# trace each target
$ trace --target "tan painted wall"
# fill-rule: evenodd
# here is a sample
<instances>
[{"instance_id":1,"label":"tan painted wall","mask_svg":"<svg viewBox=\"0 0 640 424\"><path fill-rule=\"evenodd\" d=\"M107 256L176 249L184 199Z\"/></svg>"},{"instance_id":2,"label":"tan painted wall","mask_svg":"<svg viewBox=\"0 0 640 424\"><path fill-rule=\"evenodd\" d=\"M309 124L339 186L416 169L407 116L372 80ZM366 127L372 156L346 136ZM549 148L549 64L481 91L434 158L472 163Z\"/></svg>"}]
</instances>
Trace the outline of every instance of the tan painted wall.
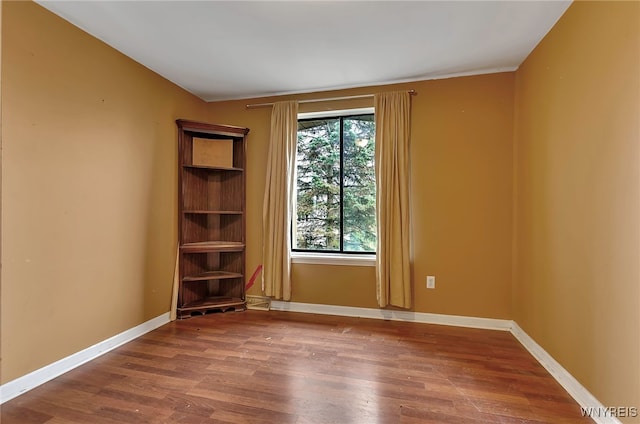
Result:
<instances>
[{"instance_id":1,"label":"tan painted wall","mask_svg":"<svg viewBox=\"0 0 640 424\"><path fill-rule=\"evenodd\" d=\"M352 95L389 90L414 89L420 93L412 99L412 162L411 187L414 251L413 267L415 311L511 319L511 248L513 100L514 73L497 74L328 92L280 98L310 98ZM261 261L261 219L270 119L270 108L246 110L244 105L279 99L268 98L239 101L211 103L209 120L252 128L248 143L248 242L247 255L249 270L254 269ZM292 274L292 301L376 308L374 268L293 264ZM342 102L303 104L300 111L307 111L372 106L372 99ZM426 274L436 275L436 290L425 289ZM251 293L260 293L257 286Z\"/></svg>"},{"instance_id":2,"label":"tan painted wall","mask_svg":"<svg viewBox=\"0 0 640 424\"><path fill-rule=\"evenodd\" d=\"M32 2L3 2L2 27L2 126L3 159L2 178L2 284L1 327L2 383L6 382L169 311L177 232L176 219L176 118L204 119L205 103Z\"/></svg>"},{"instance_id":3,"label":"tan painted wall","mask_svg":"<svg viewBox=\"0 0 640 424\"><path fill-rule=\"evenodd\" d=\"M602 402L607 406L640 406L640 127L640 2L579 2L573 4L553 29L517 71L516 86L516 243L513 315L518 324Z\"/></svg>"}]
</instances>

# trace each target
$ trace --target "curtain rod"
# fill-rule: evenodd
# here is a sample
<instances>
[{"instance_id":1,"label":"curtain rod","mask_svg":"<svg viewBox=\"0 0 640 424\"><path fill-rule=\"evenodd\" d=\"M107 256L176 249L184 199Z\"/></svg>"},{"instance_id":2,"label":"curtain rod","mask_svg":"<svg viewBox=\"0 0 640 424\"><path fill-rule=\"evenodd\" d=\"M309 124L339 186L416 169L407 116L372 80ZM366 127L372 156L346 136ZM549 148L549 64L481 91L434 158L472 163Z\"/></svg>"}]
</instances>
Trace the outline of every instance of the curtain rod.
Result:
<instances>
[{"instance_id":1,"label":"curtain rod","mask_svg":"<svg viewBox=\"0 0 640 424\"><path fill-rule=\"evenodd\" d=\"M298 103L310 103L332 101L347 100L367 98L374 97L374 94L366 94L364 95L358 95L338 97L328 98L315 99L299 100ZM270 107L275 104L271 101L270 103L248 104L246 106L247 109L256 108L266 107ZM411 95L416 95L418 94L414 89L406 91Z\"/></svg>"}]
</instances>

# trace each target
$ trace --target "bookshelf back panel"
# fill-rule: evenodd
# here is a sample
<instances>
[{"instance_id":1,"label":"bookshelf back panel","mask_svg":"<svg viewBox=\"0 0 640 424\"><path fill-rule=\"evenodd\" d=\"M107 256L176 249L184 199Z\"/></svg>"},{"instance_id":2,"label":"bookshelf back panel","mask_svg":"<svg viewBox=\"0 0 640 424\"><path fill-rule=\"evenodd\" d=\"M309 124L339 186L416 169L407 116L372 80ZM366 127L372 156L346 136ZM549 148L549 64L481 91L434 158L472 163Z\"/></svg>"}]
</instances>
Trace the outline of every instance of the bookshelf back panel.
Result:
<instances>
[{"instance_id":1,"label":"bookshelf back panel","mask_svg":"<svg viewBox=\"0 0 640 424\"><path fill-rule=\"evenodd\" d=\"M182 253L180 263L182 276L194 276L202 274L206 272L215 271L222 271L234 273L244 274L244 251L237 252L218 252L196 253Z\"/></svg>"},{"instance_id":2,"label":"bookshelf back panel","mask_svg":"<svg viewBox=\"0 0 640 424\"><path fill-rule=\"evenodd\" d=\"M244 211L244 197L238 194L244 192L244 173L240 171L220 171L222 172L211 173L208 186L209 188L208 198L209 196L209 209L219 208L221 210L229 210Z\"/></svg>"},{"instance_id":3,"label":"bookshelf back panel","mask_svg":"<svg viewBox=\"0 0 640 424\"><path fill-rule=\"evenodd\" d=\"M244 139L235 139L233 142L233 166L237 168L244 168L245 164L245 158Z\"/></svg>"},{"instance_id":4,"label":"bookshelf back panel","mask_svg":"<svg viewBox=\"0 0 640 424\"><path fill-rule=\"evenodd\" d=\"M237 195L244 192L244 174L240 171L234 171L214 170L203 168L185 168L183 174L182 186L183 204L183 210L220 211L244 211L244 197Z\"/></svg>"},{"instance_id":5,"label":"bookshelf back panel","mask_svg":"<svg viewBox=\"0 0 640 424\"><path fill-rule=\"evenodd\" d=\"M183 217L182 224L182 243L191 243L211 241L221 241L244 242L244 221L244 216L241 214L233 214L229 215L221 214L187 214Z\"/></svg>"}]
</instances>

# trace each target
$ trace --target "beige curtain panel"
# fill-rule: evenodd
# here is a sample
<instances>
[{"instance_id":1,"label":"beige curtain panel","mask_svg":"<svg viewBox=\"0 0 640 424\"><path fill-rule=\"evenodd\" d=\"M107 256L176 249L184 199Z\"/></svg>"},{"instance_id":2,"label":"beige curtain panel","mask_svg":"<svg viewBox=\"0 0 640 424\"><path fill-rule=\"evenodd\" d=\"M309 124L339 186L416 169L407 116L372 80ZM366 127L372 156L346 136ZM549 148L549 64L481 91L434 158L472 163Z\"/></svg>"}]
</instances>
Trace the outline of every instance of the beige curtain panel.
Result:
<instances>
[{"instance_id":1,"label":"beige curtain panel","mask_svg":"<svg viewBox=\"0 0 640 424\"><path fill-rule=\"evenodd\" d=\"M378 233L376 267L378 304L382 308L389 305L405 308L411 307L410 248L409 171L410 105L410 94L404 91L376 94L374 99L376 128L376 140L375 153L377 229Z\"/></svg>"},{"instance_id":2,"label":"beige curtain panel","mask_svg":"<svg viewBox=\"0 0 640 424\"><path fill-rule=\"evenodd\" d=\"M290 224L294 208L293 195L297 133L297 123L298 103L294 101L274 102L271 118L271 130L263 208L263 290L266 296L289 301L291 297L290 268L290 251L291 247Z\"/></svg>"}]
</instances>

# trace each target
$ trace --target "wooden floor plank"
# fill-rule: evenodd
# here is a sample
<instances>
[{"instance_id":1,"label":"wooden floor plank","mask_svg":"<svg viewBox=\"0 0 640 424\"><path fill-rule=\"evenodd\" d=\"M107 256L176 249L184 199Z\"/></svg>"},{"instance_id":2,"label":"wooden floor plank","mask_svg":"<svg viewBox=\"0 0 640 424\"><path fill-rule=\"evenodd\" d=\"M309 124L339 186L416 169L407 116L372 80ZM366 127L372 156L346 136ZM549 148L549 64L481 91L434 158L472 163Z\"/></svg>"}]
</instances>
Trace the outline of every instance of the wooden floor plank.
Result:
<instances>
[{"instance_id":1,"label":"wooden floor plank","mask_svg":"<svg viewBox=\"0 0 640 424\"><path fill-rule=\"evenodd\" d=\"M2 405L0 416L3 424L112 423L259 423L325 424L428 423L580 424L593 421L581 416L579 406L521 345L507 332L401 322L282 312L246 311L213 314L170 323Z\"/></svg>"}]
</instances>

